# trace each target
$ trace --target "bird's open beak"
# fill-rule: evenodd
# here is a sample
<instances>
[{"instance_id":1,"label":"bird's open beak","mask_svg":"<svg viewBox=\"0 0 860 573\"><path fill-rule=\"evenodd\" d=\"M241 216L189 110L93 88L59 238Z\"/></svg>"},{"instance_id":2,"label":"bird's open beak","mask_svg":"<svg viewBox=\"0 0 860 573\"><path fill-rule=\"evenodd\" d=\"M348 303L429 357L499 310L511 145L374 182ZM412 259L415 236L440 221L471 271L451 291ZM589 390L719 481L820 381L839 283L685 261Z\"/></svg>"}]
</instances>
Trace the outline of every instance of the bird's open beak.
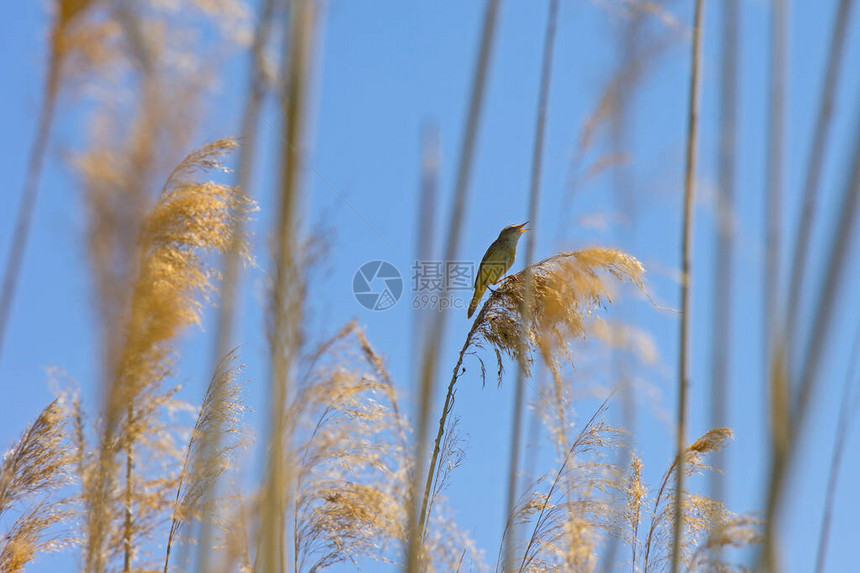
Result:
<instances>
[{"instance_id":1,"label":"bird's open beak","mask_svg":"<svg viewBox=\"0 0 860 573\"><path fill-rule=\"evenodd\" d=\"M528 221L526 221L526 222L520 225L519 224L519 229L521 233L522 233L529 230L526 226L528 223Z\"/></svg>"}]
</instances>

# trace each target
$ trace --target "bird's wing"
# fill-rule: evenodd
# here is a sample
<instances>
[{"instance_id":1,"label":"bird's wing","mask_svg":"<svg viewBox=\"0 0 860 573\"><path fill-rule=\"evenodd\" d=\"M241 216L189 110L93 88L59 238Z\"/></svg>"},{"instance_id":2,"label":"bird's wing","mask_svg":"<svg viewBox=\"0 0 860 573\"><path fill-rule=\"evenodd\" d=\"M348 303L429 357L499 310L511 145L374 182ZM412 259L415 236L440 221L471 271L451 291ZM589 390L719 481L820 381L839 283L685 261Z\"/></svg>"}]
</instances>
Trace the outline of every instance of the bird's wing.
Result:
<instances>
[{"instance_id":1,"label":"bird's wing","mask_svg":"<svg viewBox=\"0 0 860 573\"><path fill-rule=\"evenodd\" d=\"M475 286L493 284L503 277L511 264L505 251L504 244L497 239L488 249L483 258L476 274Z\"/></svg>"},{"instance_id":2,"label":"bird's wing","mask_svg":"<svg viewBox=\"0 0 860 573\"><path fill-rule=\"evenodd\" d=\"M475 288L478 288L478 285L482 282L481 278L484 272L484 267L492 252L498 241L497 239L491 243L489 247L487 247L487 252L485 252L483 257L481 257L481 263L478 267L478 272L475 273Z\"/></svg>"}]
</instances>

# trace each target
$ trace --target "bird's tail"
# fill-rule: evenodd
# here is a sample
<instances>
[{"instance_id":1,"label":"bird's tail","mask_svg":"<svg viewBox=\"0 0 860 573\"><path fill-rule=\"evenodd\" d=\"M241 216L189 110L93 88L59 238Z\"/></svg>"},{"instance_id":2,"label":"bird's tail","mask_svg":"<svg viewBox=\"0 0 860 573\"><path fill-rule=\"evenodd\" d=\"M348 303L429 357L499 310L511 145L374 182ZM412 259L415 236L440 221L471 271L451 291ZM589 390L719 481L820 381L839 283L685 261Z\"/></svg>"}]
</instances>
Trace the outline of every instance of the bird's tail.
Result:
<instances>
[{"instance_id":1,"label":"bird's tail","mask_svg":"<svg viewBox=\"0 0 860 573\"><path fill-rule=\"evenodd\" d=\"M472 299L469 305L467 314L467 318L471 318L475 311L482 298L484 293L486 290L486 286L476 286L474 294Z\"/></svg>"}]
</instances>

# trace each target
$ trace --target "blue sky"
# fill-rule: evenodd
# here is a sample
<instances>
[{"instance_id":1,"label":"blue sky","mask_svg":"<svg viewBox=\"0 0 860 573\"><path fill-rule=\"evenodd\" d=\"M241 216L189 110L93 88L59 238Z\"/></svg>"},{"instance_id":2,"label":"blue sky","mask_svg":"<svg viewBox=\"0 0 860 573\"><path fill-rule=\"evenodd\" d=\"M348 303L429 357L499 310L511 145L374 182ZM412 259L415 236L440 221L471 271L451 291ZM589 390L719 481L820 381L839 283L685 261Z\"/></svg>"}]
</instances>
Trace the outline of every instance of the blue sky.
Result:
<instances>
[{"instance_id":1,"label":"blue sky","mask_svg":"<svg viewBox=\"0 0 860 573\"><path fill-rule=\"evenodd\" d=\"M367 3L329 1L320 33L308 146L302 230L327 229L330 253L315 272L309 310L312 336L323 337L354 317L362 323L408 398L412 394L410 269L415 258L421 127L438 124L442 154L436 238L445 232L484 2L434 2L415 6L393 0ZM612 176L602 175L569 195L568 181L577 135L614 70L619 22L614 2L570 2L561 2L550 96L537 250L538 258L585 245L618 246L644 262L652 295L665 306L679 308L677 282L688 60L687 42L678 35L636 93L631 119L629 182L637 203L636 213L625 212L613 191ZM57 368L78 382L93 412L98 396L98 336L84 240L85 217L78 186L62 151L83 144L78 124L63 118L71 103L64 99L54 132L19 287L0 364L5 399L0 406L0 447L7 448L52 396L51 372ZM761 510L767 462L767 426L760 343L767 92L767 1L742 1L742 28L737 203L738 223L729 412L735 439L728 448L728 506L737 512ZM459 258L477 261L502 226L525 221L546 2L503 1ZM503 518L514 366L501 385L481 388L476 362L467 363L454 406L468 447L464 463L452 476L448 496L456 519L491 557L496 554ZM812 567L847 355L858 320L860 273L855 248L821 379L791 486L782 527L787 571L807 571ZM39 3L17 3L0 25L0 68L5 79L0 101L5 137L0 138L0 163L6 176L0 212L0 256L6 256L42 90L48 10ZM710 2L706 9L699 186L695 230L692 355L689 439L708 430L710 316L712 273L720 2ZM836 2L793 2L791 14L789 91L786 136L786 229L793 229ZM623 292L605 318L630 321L652 333L662 365L636 370L641 383L634 436L652 486L672 459L678 315ZM249 383L250 425L262 428L267 370L262 301L266 281L268 228L274 219L272 199L279 120L270 101L261 124L260 158L252 192L262 205L253 222L259 267L246 272L240 340ZM821 219L814 236L812 267L818 274L848 162L860 84L860 14L850 21L830 150L822 183ZM830 542L829 571L843 571L855 562L851 543L860 537L860 490L848 486L860 466L856 430L849 435ZM197 144L237 133L247 69L244 54L236 54L225 66L220 88L193 140ZM375 312L360 307L351 292L354 271L369 260L388 260L402 271L407 286L401 301L390 310ZM206 380L212 327L210 311L202 327L184 333L178 380L184 384L183 398L197 404ZM462 310L453 310L439 367L447 373L470 325ZM692 2L673 3L673 13L683 22L690 22ZM599 132L591 160L606 151L606 131ZM575 409L586 420L597 403L585 399ZM605 230L583 224L597 214L610 221ZM51 570L49 559L40 559L32 570ZM617 419L620 404L614 403L609 418Z\"/></svg>"}]
</instances>

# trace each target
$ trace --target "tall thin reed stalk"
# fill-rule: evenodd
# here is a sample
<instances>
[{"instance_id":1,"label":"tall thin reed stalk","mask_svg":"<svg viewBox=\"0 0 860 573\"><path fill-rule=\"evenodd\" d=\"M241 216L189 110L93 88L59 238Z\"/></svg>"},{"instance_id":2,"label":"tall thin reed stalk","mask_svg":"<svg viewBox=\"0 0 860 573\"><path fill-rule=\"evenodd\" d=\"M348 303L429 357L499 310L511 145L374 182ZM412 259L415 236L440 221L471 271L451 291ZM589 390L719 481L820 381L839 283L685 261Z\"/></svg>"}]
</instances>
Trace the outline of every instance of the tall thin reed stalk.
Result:
<instances>
[{"instance_id":1,"label":"tall thin reed stalk","mask_svg":"<svg viewBox=\"0 0 860 573\"><path fill-rule=\"evenodd\" d=\"M420 519L418 530L422 536L426 534L426 530L432 508L430 507L431 493L438 462L443 436L449 415L453 407L455 385L462 373L461 367L466 352L471 345L477 328L477 320L467 335L463 345L459 351L457 360L452 371L452 376L446 391L445 399L440 417L436 436L427 474L427 478L423 492Z\"/></svg>"},{"instance_id":2,"label":"tall thin reed stalk","mask_svg":"<svg viewBox=\"0 0 860 573\"><path fill-rule=\"evenodd\" d=\"M849 357L850 365L844 380L836 428L835 441L829 469L825 499L816 557L815 568L815 573L824 573L831 526L833 509L844 452L850 425L852 421L852 410L856 411L857 403L851 399L860 361L860 327L857 328Z\"/></svg>"},{"instance_id":3,"label":"tall thin reed stalk","mask_svg":"<svg viewBox=\"0 0 860 573\"><path fill-rule=\"evenodd\" d=\"M262 7L255 29L252 45L249 52L250 68L247 93L240 127L242 144L238 153L238 164L235 177L236 187L250 197L251 184L257 146L260 109L269 85L265 72L264 50L267 46L274 17L275 0L263 0ZM236 297L241 281L241 262L240 243L235 243L222 257L223 276L217 313L211 371L217 371L221 362L228 353L233 342L236 317ZM212 524L211 516L213 508L208 491L204 496L204 508L202 514L197 555L197 568L199 572L209 571ZM203 450L209 466L215 463L214 456L219 449L218 438L220 434L217 428L201 437L204 443ZM231 221L233 237L238 238L244 236L245 213L232 213Z\"/></svg>"},{"instance_id":4,"label":"tall thin reed stalk","mask_svg":"<svg viewBox=\"0 0 860 573\"><path fill-rule=\"evenodd\" d=\"M436 256L434 246L439 173L441 166L441 153L439 139L439 129L437 123L427 123L421 129L421 175L419 195L416 217L418 233L415 247L416 261L431 261ZM415 370L421 367L420 361L425 342L425 332L433 310L429 308L419 308L413 315L412 350L412 365Z\"/></svg>"},{"instance_id":5,"label":"tall thin reed stalk","mask_svg":"<svg viewBox=\"0 0 860 573\"><path fill-rule=\"evenodd\" d=\"M798 348L798 318L806 277L806 267L812 228L815 218L819 185L828 146L831 122L844 51L846 31L851 14L852 0L840 0L834 19L830 45L828 53L825 76L822 82L817 118L810 147L804 182L802 210L796 229L789 274L788 293L784 312L785 328L780 340L774 360L775 367L784 370L790 369L792 365L787 363L789 356L794 356ZM788 416L792 407L788 402L788 388L779 388L778 394L785 421L780 427L779 442L775 443L773 467L786 467L787 448L792 447L785 443L789 423ZM773 519L768 519L768 533L765 547L768 562L772 569L776 566L771 539L775 534L773 527ZM783 381L787 385L787 377L778 372L771 375L774 382ZM771 491L768 506L775 508L777 492ZM807 407L803 403L795 402L794 410ZM802 388L798 398L805 392Z\"/></svg>"},{"instance_id":6,"label":"tall thin reed stalk","mask_svg":"<svg viewBox=\"0 0 860 573\"><path fill-rule=\"evenodd\" d=\"M825 77L822 84L818 112L805 175L801 216L796 229L784 319L786 325L773 361L771 377L775 396L774 403L780 404L780 413L773 416L782 423L773 422L777 432L774 448L771 479L768 495L765 546L765 563L770 571L776 571L775 539L775 524L784 473L788 470L793 429L799 427L808 405L813 375L806 375L807 361L803 363L796 400L790 404L788 384L791 379L787 373L792 367L787 358L799 353L798 321L806 275L806 264L817 204L818 189L828 146L832 114L839 80L847 27L853 4L850 0L840 0L833 24ZM820 342L814 338L823 338L825 333L813 329L809 343L811 348ZM829 268L827 277L836 270ZM792 420L792 416L799 416L801 420Z\"/></svg>"},{"instance_id":7,"label":"tall thin reed stalk","mask_svg":"<svg viewBox=\"0 0 860 573\"><path fill-rule=\"evenodd\" d=\"M763 286L764 331L765 355L769 357L773 350L773 334L775 326L774 322L779 301L781 236L783 201L785 123L784 118L788 48L788 0L772 0L771 6L769 70L768 83L767 158L767 173L765 203L765 236L766 256Z\"/></svg>"},{"instance_id":8,"label":"tall thin reed stalk","mask_svg":"<svg viewBox=\"0 0 860 573\"><path fill-rule=\"evenodd\" d=\"M30 228L39 190L39 185L59 92L62 66L67 53L66 34L70 26L77 17L88 9L91 0L59 0L57 14L51 27L49 48L47 52L47 71L40 112L38 116L36 134L29 155L26 176L17 214L14 230L8 252L0 292L0 358L2 358L3 344L21 267L25 253Z\"/></svg>"},{"instance_id":9,"label":"tall thin reed stalk","mask_svg":"<svg viewBox=\"0 0 860 573\"><path fill-rule=\"evenodd\" d=\"M712 303L711 384L711 394L710 427L723 427L727 425L728 392L730 385L728 374L731 364L732 348L731 344L734 270L735 218L735 181L738 138L736 134L738 93L738 61L740 13L738 0L724 0L722 6L719 105L718 189L716 215L716 254L713 267L714 294ZM726 457L722 449L714 453L714 466L720 470L709 473L711 497L719 501L725 501L725 469Z\"/></svg>"},{"instance_id":10,"label":"tall thin reed stalk","mask_svg":"<svg viewBox=\"0 0 860 573\"><path fill-rule=\"evenodd\" d=\"M521 306L521 313L523 325L519 334L522 348L527 345L527 329L525 325L529 322L529 314L534 285L528 270L533 262L537 238L543 157L546 121L558 8L559 4L558 0L551 0L549 4L542 57L531 170L531 180L529 198L529 220L530 230L526 240L525 272L524 277L524 294ZM526 367L522 362L518 362L517 376L514 393L507 490L506 501L506 519L511 523L505 543L505 571L511 571L514 565L517 542L517 528L512 519L518 493L518 480L520 472L520 465L523 411L525 407L524 394ZM562 441L566 443L562 422Z\"/></svg>"},{"instance_id":11,"label":"tall thin reed stalk","mask_svg":"<svg viewBox=\"0 0 860 573\"><path fill-rule=\"evenodd\" d=\"M782 350L786 355L790 356L797 343L797 331L796 327L803 288L807 278L806 267L811 233L817 206L818 191L825 158L829 146L831 121L840 78L841 65L846 41L846 29L851 18L852 0L840 0L833 22L825 76L822 81L819 104L813 136L810 146L804 181L802 211L796 228L793 254L791 260L785 315L786 324L785 333L786 340L781 344Z\"/></svg>"},{"instance_id":12,"label":"tall thin reed stalk","mask_svg":"<svg viewBox=\"0 0 860 573\"><path fill-rule=\"evenodd\" d=\"M789 379L785 373L788 366L781 355L775 352L774 337L776 312L780 308L781 286L780 278L781 232L783 205L783 181L784 113L788 48L788 30L787 13L789 0L772 0L771 5L768 101L769 107L767 126L767 167L764 211L765 239L765 260L762 297L763 309L763 355L765 359L765 376L769 386L769 402L774 466L782 466L787 453L791 422ZM769 572L775 573L777 566L774 548L769 542L774 536L774 520L769 518L766 523L766 540L764 547Z\"/></svg>"},{"instance_id":13,"label":"tall thin reed stalk","mask_svg":"<svg viewBox=\"0 0 860 573\"><path fill-rule=\"evenodd\" d=\"M855 109L856 118L854 150L848 161L850 168L845 181L841 205L838 214L838 221L830 242L826 266L827 272L822 283L816 302L813 325L810 331L810 342L804 354L800 372L798 393L793 412L792 434L794 438L798 436L808 410L814 383L819 371L826 338L833 320L838 291L842 282L855 231L857 216L857 208L860 203L860 104Z\"/></svg>"},{"instance_id":14,"label":"tall thin reed stalk","mask_svg":"<svg viewBox=\"0 0 860 573\"><path fill-rule=\"evenodd\" d=\"M423 350L421 364L420 386L417 393L418 409L415 448L416 463L408 508L408 544L406 554L406 570L410 573L418 573L421 556L421 543L424 536L424 524L428 516L428 492L433 482L433 463L428 469L425 463L430 407L434 392L438 356L448 313L439 311L433 318ZM449 218L449 227L443 260L452 261L456 259L467 207L473 161L484 101L484 96L493 50L500 0L486 0L479 50L475 67L468 111L459 160L453 201ZM419 512L417 502L425 469L427 473L423 498Z\"/></svg>"},{"instance_id":15,"label":"tall thin reed stalk","mask_svg":"<svg viewBox=\"0 0 860 573\"><path fill-rule=\"evenodd\" d=\"M300 182L300 150L304 140L304 126L307 112L306 93L312 57L315 5L309 0L298 0L293 3L289 29L284 42L287 86L282 103L283 140L281 144L282 178L278 201L275 235L275 273L271 304L273 323L270 335L271 369L268 449L260 530L260 562L263 573L279 573L286 568L286 523L287 493L292 473L291 455L287 437L286 410L292 387L292 372L300 341L302 276L298 258L300 246L297 236Z\"/></svg>"},{"instance_id":16,"label":"tall thin reed stalk","mask_svg":"<svg viewBox=\"0 0 860 573\"><path fill-rule=\"evenodd\" d=\"M798 315L806 277L805 273L812 228L815 217L819 184L828 146L832 113L839 81L847 28L853 4L850 0L841 0L834 18L825 76L821 88L819 107L804 180L802 211L796 230L785 311L786 326L774 359L775 367L783 372L790 371L792 365L786 361L798 351ZM808 363L804 361L796 399L793 405L787 400L788 389L781 389L785 422L780 427L780 439L775 446L771 487L769 491L767 529L765 555L770 570L774 571L777 565L774 553L775 514L781 493L782 473L787 471L792 443L786 443L786 436L793 432L789 428L799 427L805 413L814 375L805 373ZM813 347L820 342L814 338L823 338L824 333L813 329L809 344L815 358L820 350L814 352ZM776 381L788 383L789 377L778 372L771 376ZM828 280L835 269L828 269ZM799 420L791 420L790 416L801 416ZM824 560L819 549L819 561Z\"/></svg>"},{"instance_id":17,"label":"tall thin reed stalk","mask_svg":"<svg viewBox=\"0 0 860 573\"><path fill-rule=\"evenodd\" d=\"M818 375L826 342L830 341L829 333L834 316L839 290L842 285L860 203L860 104L855 109L856 117L854 149L847 159L847 172L841 200L838 209L838 219L826 251L825 266L826 272L814 301L812 323L809 329L808 344L803 353L799 372L796 377L797 394L791 416L790 430L777 446L771 463L766 508L766 526L762 561L759 565L770 573L778 570L776 551L777 540L776 523L783 497L786 478L813 399L813 392ZM784 366L776 363L770 376L784 378L783 384L788 384L788 375Z\"/></svg>"},{"instance_id":18,"label":"tall thin reed stalk","mask_svg":"<svg viewBox=\"0 0 860 573\"><path fill-rule=\"evenodd\" d=\"M616 32L619 53L617 66L599 102L608 109L603 112L609 125L609 157L611 182L614 198L628 224L619 226L614 230L617 238L625 243L636 243L641 207L641 198L629 156L633 133L633 113L638 89L663 52L678 38L677 34L652 34L650 11L653 7L639 2L630 3L626 20ZM622 427L632 430L637 424L637 396L635 390L635 365L630 363L629 354L624 348L612 344L611 359L615 387L619 387ZM633 433L621 435L622 446L618 451L618 467L627 467L634 463ZM601 557L603 563L601 570L605 573L610 572L622 540L613 535Z\"/></svg>"},{"instance_id":19,"label":"tall thin reed stalk","mask_svg":"<svg viewBox=\"0 0 860 573\"><path fill-rule=\"evenodd\" d=\"M241 146L238 152L235 185L250 197L251 182L256 155L260 109L270 84L265 71L265 49L268 45L273 21L275 0L263 0L262 7L255 30L252 45L249 52L250 66L247 94L241 120ZM223 275L220 300L216 321L216 332L213 357L213 364L217 365L230 350L232 344L235 319L235 300L240 274L241 257L236 245L223 257ZM241 237L244 233L244 225L246 217L241 213L236 213L232 219L234 237Z\"/></svg>"},{"instance_id":20,"label":"tall thin reed stalk","mask_svg":"<svg viewBox=\"0 0 860 573\"><path fill-rule=\"evenodd\" d=\"M682 502L684 487L684 453L686 446L687 405L689 346L689 333L691 322L691 291L693 224L693 215L698 137L699 99L704 0L696 0L693 21L689 87L688 117L684 195L684 204L681 225L682 240L681 245L681 313L679 333L678 392L676 439L677 485L674 504L674 526L672 552L672 573L678 573L681 563L681 548L682 530L684 526Z\"/></svg>"}]
</instances>

